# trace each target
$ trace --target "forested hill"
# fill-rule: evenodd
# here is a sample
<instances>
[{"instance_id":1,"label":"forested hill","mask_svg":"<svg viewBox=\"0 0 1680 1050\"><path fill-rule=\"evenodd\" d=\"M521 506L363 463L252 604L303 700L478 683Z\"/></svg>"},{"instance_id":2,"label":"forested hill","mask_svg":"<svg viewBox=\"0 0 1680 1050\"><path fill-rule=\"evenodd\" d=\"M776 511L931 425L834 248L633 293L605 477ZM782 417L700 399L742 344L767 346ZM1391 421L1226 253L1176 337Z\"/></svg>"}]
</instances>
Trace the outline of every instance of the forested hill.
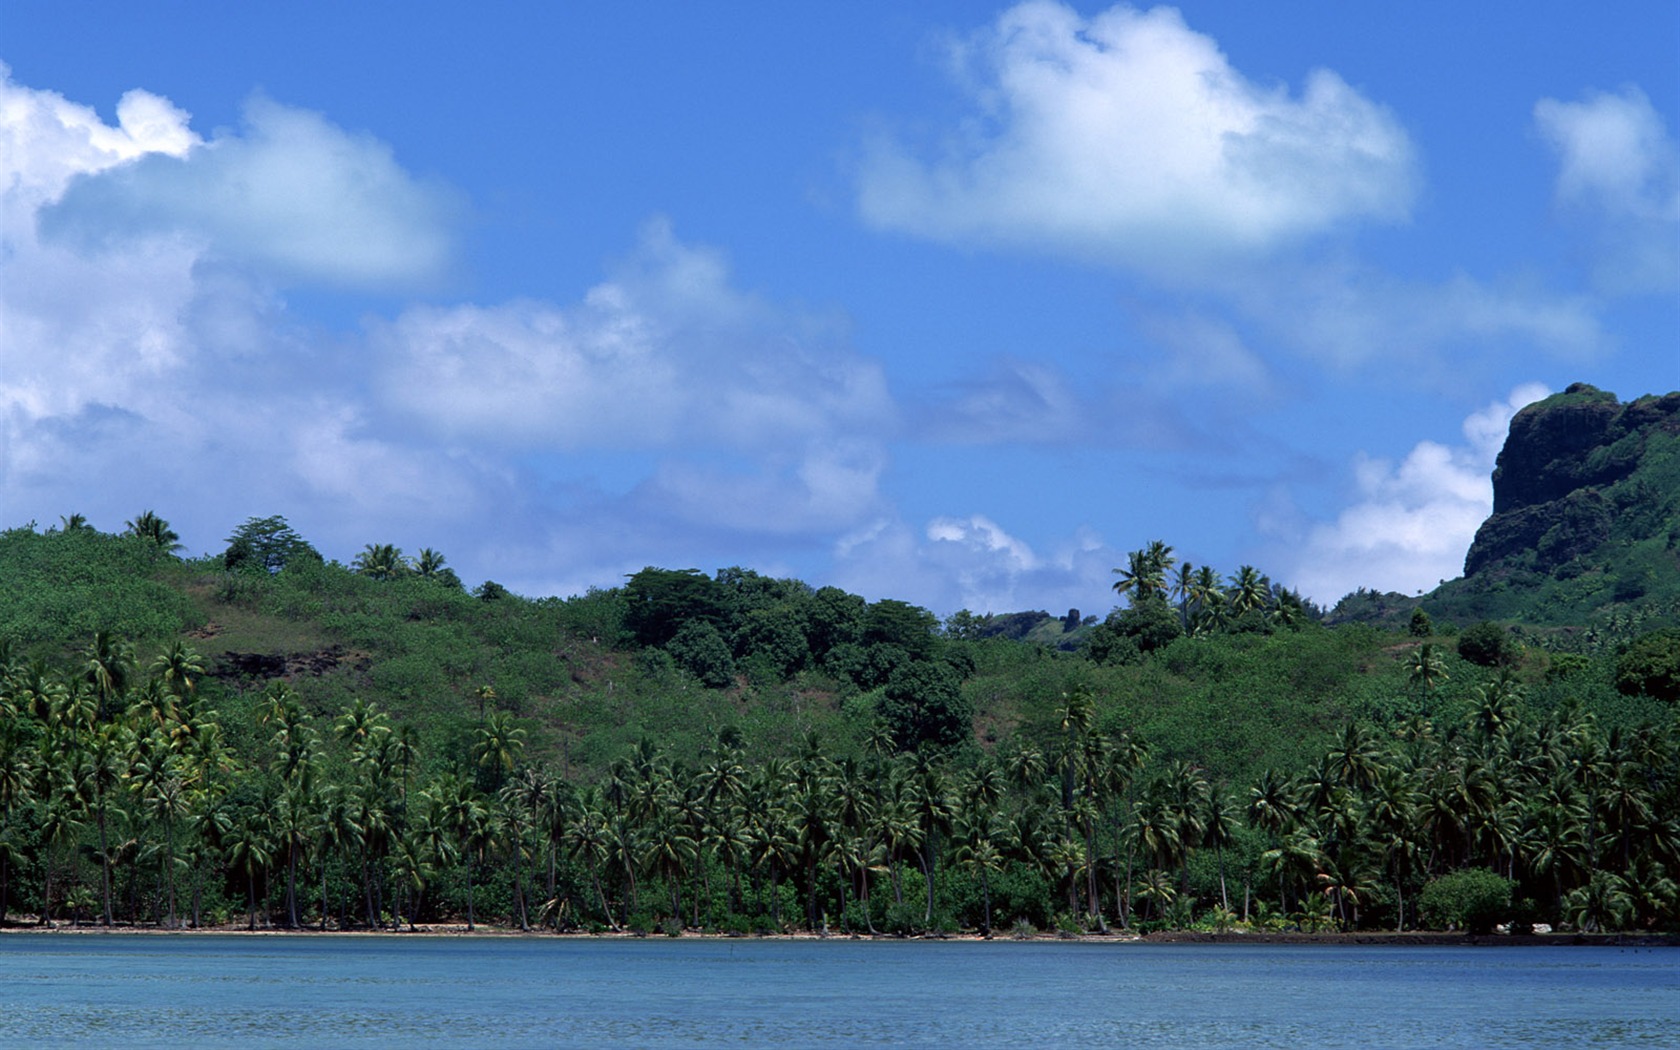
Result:
<instances>
[{"instance_id":1,"label":"forested hill","mask_svg":"<svg viewBox=\"0 0 1680 1050\"><path fill-rule=\"evenodd\" d=\"M478 916L563 927L693 928L990 929L995 922L1058 927L1480 924L1494 910L1511 921L1673 928L1680 920L1680 739L1680 635L1673 608L1674 395L1621 406L1590 388L1575 388L1520 414L1501 462L1500 503L1470 577L1385 621L1336 623L1255 566L1192 566L1152 540L1115 568L1117 607L1105 616L952 616L752 572L643 569L617 587L567 599L526 599L488 582L468 592L439 552L370 544L350 566L326 560L280 516L245 521L215 556L183 560L168 521L149 511L107 533L78 516L0 533L0 908L73 921L258 921L373 926ZM1596 500L1613 509L1606 531L1553 532ZM1556 432L1577 436L1549 459L1524 444ZM1562 505L1530 550L1508 538L1534 533L1530 518Z\"/></svg>"}]
</instances>

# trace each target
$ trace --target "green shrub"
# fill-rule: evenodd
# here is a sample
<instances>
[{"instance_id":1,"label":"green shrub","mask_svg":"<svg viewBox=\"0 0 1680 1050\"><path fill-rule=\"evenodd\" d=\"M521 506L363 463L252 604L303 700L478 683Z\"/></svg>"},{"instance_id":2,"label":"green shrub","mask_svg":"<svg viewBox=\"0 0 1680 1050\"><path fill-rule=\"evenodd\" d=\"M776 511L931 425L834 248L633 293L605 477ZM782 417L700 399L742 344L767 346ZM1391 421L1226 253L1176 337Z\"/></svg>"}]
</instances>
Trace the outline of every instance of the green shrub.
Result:
<instances>
[{"instance_id":1,"label":"green shrub","mask_svg":"<svg viewBox=\"0 0 1680 1050\"><path fill-rule=\"evenodd\" d=\"M1512 909L1513 883L1486 869L1465 869L1434 879L1424 887L1419 899L1419 907L1424 923L1429 927L1441 929L1460 929L1477 934L1489 934L1500 920L1508 918Z\"/></svg>"},{"instance_id":2,"label":"green shrub","mask_svg":"<svg viewBox=\"0 0 1680 1050\"><path fill-rule=\"evenodd\" d=\"M1617 661L1616 687L1627 696L1643 694L1673 703L1680 702L1680 627L1650 632L1637 639Z\"/></svg>"},{"instance_id":3,"label":"green shrub","mask_svg":"<svg viewBox=\"0 0 1680 1050\"><path fill-rule=\"evenodd\" d=\"M1460 635L1457 645L1458 654L1467 661L1484 667L1507 666L1515 662L1519 654L1519 648L1501 625L1490 621L1483 621L1468 628Z\"/></svg>"}]
</instances>

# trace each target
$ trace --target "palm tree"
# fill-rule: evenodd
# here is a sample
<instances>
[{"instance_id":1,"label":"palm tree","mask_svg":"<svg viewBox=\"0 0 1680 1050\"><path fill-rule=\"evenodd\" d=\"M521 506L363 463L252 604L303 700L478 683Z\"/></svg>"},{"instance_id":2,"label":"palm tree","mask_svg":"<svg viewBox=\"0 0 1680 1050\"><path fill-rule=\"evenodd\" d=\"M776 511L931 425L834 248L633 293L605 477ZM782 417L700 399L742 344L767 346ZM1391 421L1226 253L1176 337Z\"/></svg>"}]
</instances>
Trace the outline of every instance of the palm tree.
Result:
<instances>
[{"instance_id":1,"label":"palm tree","mask_svg":"<svg viewBox=\"0 0 1680 1050\"><path fill-rule=\"evenodd\" d=\"M91 793L95 817L99 835L99 853L102 871L102 922L107 928L113 924L111 896L111 856L108 832L108 815L111 797L118 789L127 772L133 737L125 727L108 723L93 734L85 751L85 762L79 774L84 789Z\"/></svg>"},{"instance_id":2,"label":"palm tree","mask_svg":"<svg viewBox=\"0 0 1680 1050\"><path fill-rule=\"evenodd\" d=\"M129 533L135 536L152 542L161 551L169 553L182 548L178 534L170 527L169 523L150 510L146 510L132 520L125 523Z\"/></svg>"},{"instance_id":3,"label":"palm tree","mask_svg":"<svg viewBox=\"0 0 1680 1050\"><path fill-rule=\"evenodd\" d=\"M977 873L981 883L982 893L982 935L989 939L992 935L992 913L989 876L1003 872L1004 858L989 837L981 837L958 848L957 862Z\"/></svg>"},{"instance_id":4,"label":"palm tree","mask_svg":"<svg viewBox=\"0 0 1680 1050\"><path fill-rule=\"evenodd\" d=\"M420 551L413 565L414 572L422 578L431 579L439 578L445 570L446 557L434 549L427 547Z\"/></svg>"},{"instance_id":5,"label":"palm tree","mask_svg":"<svg viewBox=\"0 0 1680 1050\"><path fill-rule=\"evenodd\" d=\"M1412 684L1421 685L1425 693L1432 693L1439 682L1449 677L1444 660L1434 643L1424 642L1415 648L1408 660L1408 668Z\"/></svg>"},{"instance_id":6,"label":"palm tree","mask_svg":"<svg viewBox=\"0 0 1680 1050\"><path fill-rule=\"evenodd\" d=\"M246 809L234 820L232 830L224 841L230 868L244 876L248 898L248 930L256 929L256 885L259 876L264 876L273 860L273 848L267 833L266 823L254 810Z\"/></svg>"},{"instance_id":7,"label":"palm tree","mask_svg":"<svg viewBox=\"0 0 1680 1050\"><path fill-rule=\"evenodd\" d=\"M620 927L607 900L600 877L600 869L608 862L611 845L610 820L602 810L599 794L592 791L582 802L566 830L566 846L568 855L575 859L581 859L590 877L601 912L608 925L617 933Z\"/></svg>"},{"instance_id":8,"label":"palm tree","mask_svg":"<svg viewBox=\"0 0 1680 1050\"><path fill-rule=\"evenodd\" d=\"M1187 632L1191 626L1191 608L1195 597L1197 569L1190 562L1186 561L1179 564L1171 582L1170 595L1178 601L1182 625Z\"/></svg>"},{"instance_id":9,"label":"palm tree","mask_svg":"<svg viewBox=\"0 0 1680 1050\"><path fill-rule=\"evenodd\" d=\"M1238 813L1222 786L1211 790L1207 793L1203 821L1204 826L1202 844L1215 849L1220 881L1221 905L1226 912L1231 911L1225 876L1224 849L1234 841Z\"/></svg>"},{"instance_id":10,"label":"palm tree","mask_svg":"<svg viewBox=\"0 0 1680 1050\"><path fill-rule=\"evenodd\" d=\"M475 929L474 899L475 895L474 875L476 858L484 846L490 831L488 816L481 797L469 781L447 776L438 786L442 820L454 837L455 843L465 861L468 931Z\"/></svg>"},{"instance_id":11,"label":"palm tree","mask_svg":"<svg viewBox=\"0 0 1680 1050\"><path fill-rule=\"evenodd\" d=\"M52 928L51 916L55 868L54 855L72 845L83 824L78 818L74 795L67 792L54 792L49 798L41 818L40 833L43 850L42 866L43 874L42 906L39 919L41 925Z\"/></svg>"},{"instance_id":12,"label":"palm tree","mask_svg":"<svg viewBox=\"0 0 1680 1050\"><path fill-rule=\"evenodd\" d=\"M163 822L165 837L165 862L168 890L168 913L167 926L174 929L177 925L175 824L189 814L190 797L184 784L168 765L165 772L160 776L155 776L143 785L143 801L149 813Z\"/></svg>"},{"instance_id":13,"label":"palm tree","mask_svg":"<svg viewBox=\"0 0 1680 1050\"><path fill-rule=\"evenodd\" d=\"M411 570L407 560L400 549L391 544L368 544L352 563L352 569L357 573L376 580L389 580L401 576Z\"/></svg>"},{"instance_id":14,"label":"palm tree","mask_svg":"<svg viewBox=\"0 0 1680 1050\"><path fill-rule=\"evenodd\" d=\"M1270 581L1251 565L1242 565L1228 590L1228 598L1233 615L1240 617L1250 611L1267 609L1271 598Z\"/></svg>"},{"instance_id":15,"label":"palm tree","mask_svg":"<svg viewBox=\"0 0 1680 1050\"><path fill-rule=\"evenodd\" d=\"M120 700L126 693L134 666L133 646L113 636L110 632L101 630L96 633L92 642L85 651L84 677L99 699L98 717L102 721L108 719L113 701Z\"/></svg>"},{"instance_id":16,"label":"palm tree","mask_svg":"<svg viewBox=\"0 0 1680 1050\"><path fill-rule=\"evenodd\" d=\"M1133 604L1137 604L1152 597L1164 595L1167 585L1167 575L1176 561L1171 555L1172 548L1155 539L1146 549L1130 552L1126 569L1117 568L1112 571L1121 577L1112 586L1118 595L1130 595Z\"/></svg>"},{"instance_id":17,"label":"palm tree","mask_svg":"<svg viewBox=\"0 0 1680 1050\"><path fill-rule=\"evenodd\" d=\"M204 667L198 653L178 639L152 662L151 672L160 679L171 694L178 698L189 699L195 695L197 681L204 673Z\"/></svg>"},{"instance_id":18,"label":"palm tree","mask_svg":"<svg viewBox=\"0 0 1680 1050\"><path fill-rule=\"evenodd\" d=\"M486 724L475 732L474 756L477 766L487 774L488 790L499 790L504 780L518 765L523 754L525 730L513 725L512 715L507 712L496 712L490 716Z\"/></svg>"},{"instance_id":19,"label":"palm tree","mask_svg":"<svg viewBox=\"0 0 1680 1050\"><path fill-rule=\"evenodd\" d=\"M1327 756L1331 770L1340 784L1358 790L1365 790L1374 785L1382 766L1382 752L1361 723L1349 722Z\"/></svg>"}]
</instances>

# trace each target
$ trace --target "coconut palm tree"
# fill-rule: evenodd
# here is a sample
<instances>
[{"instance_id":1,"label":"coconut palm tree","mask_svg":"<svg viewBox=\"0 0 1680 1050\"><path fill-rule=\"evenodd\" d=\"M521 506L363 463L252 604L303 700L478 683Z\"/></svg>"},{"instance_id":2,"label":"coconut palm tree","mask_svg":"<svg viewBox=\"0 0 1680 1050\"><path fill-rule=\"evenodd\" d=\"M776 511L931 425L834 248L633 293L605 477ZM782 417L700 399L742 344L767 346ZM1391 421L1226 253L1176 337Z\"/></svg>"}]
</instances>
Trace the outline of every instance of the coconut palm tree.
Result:
<instances>
[{"instance_id":1,"label":"coconut palm tree","mask_svg":"<svg viewBox=\"0 0 1680 1050\"><path fill-rule=\"evenodd\" d=\"M126 694L135 665L132 646L108 632L102 630L95 633L93 640L84 652L84 677L98 698L98 716L101 721L107 720L115 703Z\"/></svg>"},{"instance_id":2,"label":"coconut palm tree","mask_svg":"<svg viewBox=\"0 0 1680 1050\"><path fill-rule=\"evenodd\" d=\"M1251 565L1239 566L1237 574L1227 592L1227 596L1233 616L1240 617L1249 612L1268 608L1271 597L1271 582Z\"/></svg>"},{"instance_id":3,"label":"coconut palm tree","mask_svg":"<svg viewBox=\"0 0 1680 1050\"><path fill-rule=\"evenodd\" d=\"M1171 555L1173 548L1156 539L1143 550L1129 552L1127 568L1112 570L1120 577L1112 586L1118 595L1129 595L1134 605L1153 597L1165 595L1167 587L1167 574L1177 561Z\"/></svg>"},{"instance_id":4,"label":"coconut palm tree","mask_svg":"<svg viewBox=\"0 0 1680 1050\"><path fill-rule=\"evenodd\" d=\"M512 715L506 711L491 714L483 726L475 731L474 754L475 763L486 774L488 791L498 791L508 775L517 768L524 752L526 731L514 725Z\"/></svg>"},{"instance_id":5,"label":"coconut palm tree","mask_svg":"<svg viewBox=\"0 0 1680 1050\"><path fill-rule=\"evenodd\" d=\"M1416 647L1408 659L1407 664L1411 683L1420 686L1426 694L1432 693L1438 684L1449 677L1443 657L1434 643L1425 642Z\"/></svg>"},{"instance_id":6,"label":"coconut palm tree","mask_svg":"<svg viewBox=\"0 0 1680 1050\"><path fill-rule=\"evenodd\" d=\"M102 922L107 928L113 924L111 893L111 852L109 838L109 817L113 796L117 794L127 773L133 744L133 734L125 727L115 723L102 726L92 734L83 753L84 760L77 776L83 788L90 795L99 837L99 854L102 872Z\"/></svg>"},{"instance_id":7,"label":"coconut palm tree","mask_svg":"<svg viewBox=\"0 0 1680 1050\"><path fill-rule=\"evenodd\" d=\"M225 837L224 844L230 869L241 874L246 884L248 900L248 930L256 929L257 896L256 889L259 875L266 881L266 873L273 861L273 846L268 834L267 823L255 809L244 809L234 821L232 831Z\"/></svg>"},{"instance_id":8,"label":"coconut palm tree","mask_svg":"<svg viewBox=\"0 0 1680 1050\"><path fill-rule=\"evenodd\" d=\"M179 535L170 527L169 523L150 510L146 510L132 520L125 523L128 533L151 542L160 550L166 553L171 553L184 547L179 541Z\"/></svg>"},{"instance_id":9,"label":"coconut palm tree","mask_svg":"<svg viewBox=\"0 0 1680 1050\"><path fill-rule=\"evenodd\" d=\"M410 571L410 565L400 549L391 544L368 544L352 563L352 570L361 575L380 581L394 579Z\"/></svg>"}]
</instances>

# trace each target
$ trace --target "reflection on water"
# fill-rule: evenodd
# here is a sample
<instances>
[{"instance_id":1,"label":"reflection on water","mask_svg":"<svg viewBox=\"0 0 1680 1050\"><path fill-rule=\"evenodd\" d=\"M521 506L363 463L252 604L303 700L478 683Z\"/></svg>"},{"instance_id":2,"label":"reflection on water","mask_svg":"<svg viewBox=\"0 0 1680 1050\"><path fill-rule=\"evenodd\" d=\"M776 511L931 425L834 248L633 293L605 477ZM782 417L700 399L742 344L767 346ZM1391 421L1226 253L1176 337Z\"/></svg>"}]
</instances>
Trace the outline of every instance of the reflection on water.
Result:
<instances>
[{"instance_id":1,"label":"reflection on water","mask_svg":"<svg viewBox=\"0 0 1680 1050\"><path fill-rule=\"evenodd\" d=\"M1680 1046L1680 950L1602 948L1412 948L1093 944L430 938L414 936L161 937L10 934L0 936L0 1044L45 1046L384 1046L557 1047L842 1046L1407 1047Z\"/></svg>"}]
</instances>

